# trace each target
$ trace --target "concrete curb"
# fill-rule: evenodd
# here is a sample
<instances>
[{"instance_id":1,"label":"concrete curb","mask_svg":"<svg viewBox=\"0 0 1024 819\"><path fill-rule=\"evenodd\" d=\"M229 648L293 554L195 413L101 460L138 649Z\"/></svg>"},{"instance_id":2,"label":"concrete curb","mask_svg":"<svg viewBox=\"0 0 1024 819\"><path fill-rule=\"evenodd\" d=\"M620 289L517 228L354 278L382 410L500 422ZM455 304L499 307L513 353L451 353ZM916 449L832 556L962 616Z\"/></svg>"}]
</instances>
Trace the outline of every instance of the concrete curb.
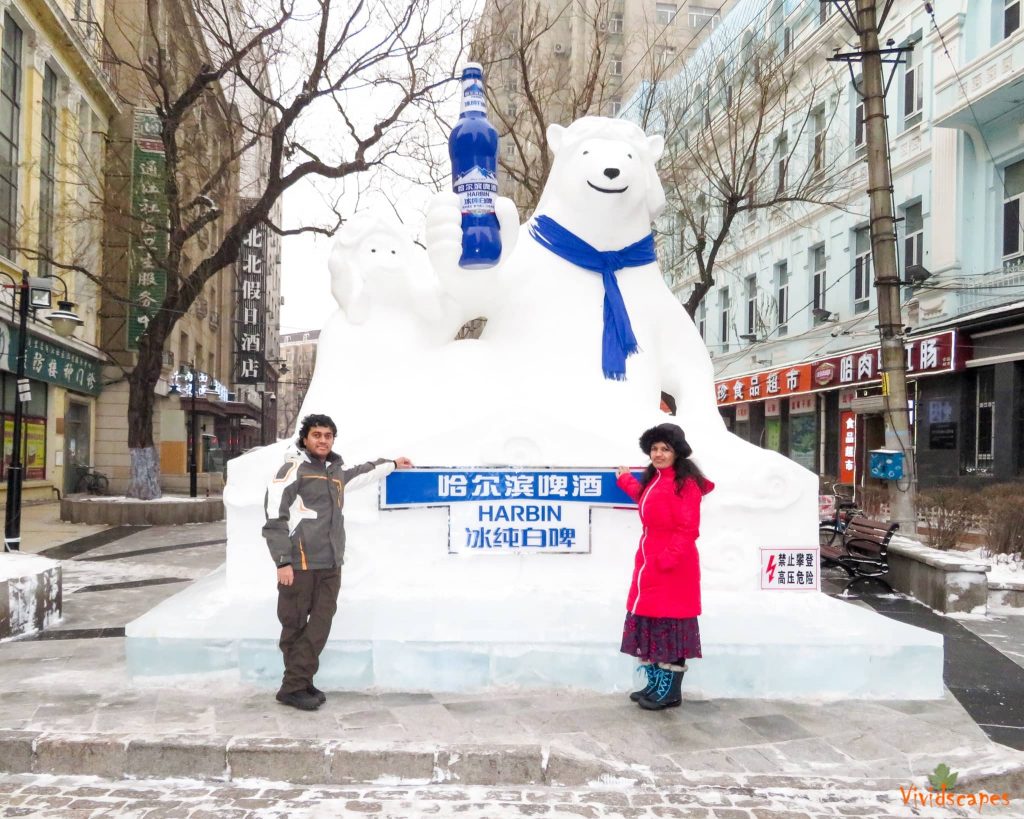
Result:
<instances>
[{"instance_id":1,"label":"concrete curb","mask_svg":"<svg viewBox=\"0 0 1024 819\"><path fill-rule=\"evenodd\" d=\"M11 773L37 773L98 776L108 778L175 777L216 780L261 779L306 784L370 784L393 780L406 782L496 786L515 785L552 785L577 786L611 777L641 781L649 777L605 760L591 759L538 745L436 747L411 745L402 747L323 740L301 740L278 737L199 737L189 736L143 737L107 734L55 734L43 732L4 730L0 732L0 771Z\"/></svg>"},{"instance_id":2,"label":"concrete curb","mask_svg":"<svg viewBox=\"0 0 1024 819\"><path fill-rule=\"evenodd\" d=\"M112 779L180 778L223 782L254 779L308 785L359 785L393 783L504 787L529 786L583 787L614 782L625 786L706 787L755 792L783 788L814 791L855 787L859 790L893 794L909 784L909 779L861 778L829 774L737 774L673 770L658 771L537 744L494 746L469 745L445 747L411 744L395 745L277 737L173 736L158 737L104 734L60 734L0 729L0 773L21 774L92 775ZM1024 764L1001 771L961 771L956 791L1020 794L1024 788Z\"/></svg>"},{"instance_id":3,"label":"concrete curb","mask_svg":"<svg viewBox=\"0 0 1024 819\"><path fill-rule=\"evenodd\" d=\"M194 523L216 522L224 519L224 505L221 497L211 497L178 501L163 501L158 503L143 501L106 501L101 497L79 496L67 496L60 501L60 520L75 523L118 525L175 525Z\"/></svg>"}]
</instances>

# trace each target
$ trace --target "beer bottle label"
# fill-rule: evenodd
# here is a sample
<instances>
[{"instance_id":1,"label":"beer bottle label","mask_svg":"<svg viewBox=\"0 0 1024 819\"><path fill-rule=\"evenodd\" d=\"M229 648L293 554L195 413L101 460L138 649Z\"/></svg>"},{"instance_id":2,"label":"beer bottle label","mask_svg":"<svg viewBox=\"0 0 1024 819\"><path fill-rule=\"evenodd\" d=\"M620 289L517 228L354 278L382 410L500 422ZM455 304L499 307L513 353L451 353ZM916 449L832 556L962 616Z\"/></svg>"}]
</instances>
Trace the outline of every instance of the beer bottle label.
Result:
<instances>
[{"instance_id":1,"label":"beer bottle label","mask_svg":"<svg viewBox=\"0 0 1024 819\"><path fill-rule=\"evenodd\" d=\"M462 81L462 102L461 111L462 113L474 111L486 114L486 101L483 82L481 78L464 78Z\"/></svg>"},{"instance_id":2,"label":"beer bottle label","mask_svg":"<svg viewBox=\"0 0 1024 819\"><path fill-rule=\"evenodd\" d=\"M483 215L492 214L495 210L495 199L498 189L496 176L488 170L475 166L467 172L457 177L453 183L453 190L459 196L462 214Z\"/></svg>"}]
</instances>

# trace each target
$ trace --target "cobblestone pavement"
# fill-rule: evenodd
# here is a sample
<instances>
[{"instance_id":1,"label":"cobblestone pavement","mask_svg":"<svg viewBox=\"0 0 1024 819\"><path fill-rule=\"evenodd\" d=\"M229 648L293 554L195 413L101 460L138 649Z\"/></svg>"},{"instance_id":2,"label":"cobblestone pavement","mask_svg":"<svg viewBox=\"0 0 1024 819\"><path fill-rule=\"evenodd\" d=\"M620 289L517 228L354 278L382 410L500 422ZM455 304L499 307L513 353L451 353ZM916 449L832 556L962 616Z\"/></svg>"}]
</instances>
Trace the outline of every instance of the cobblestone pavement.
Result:
<instances>
[{"instance_id":1,"label":"cobblestone pavement","mask_svg":"<svg viewBox=\"0 0 1024 819\"><path fill-rule=\"evenodd\" d=\"M220 819L255 817L259 819L352 816L394 817L400 819L431 816L486 817L675 817L717 819L818 819L844 817L863 819L922 816L932 819L977 816L977 809L913 808L905 804L898 787L885 791L790 788L786 787L760 789L723 782L672 788L621 788L612 784L581 789L432 786L308 787L252 781L228 784L182 780L106 781L90 777L62 777L25 775L0 778L0 817L30 816L90 819L94 817ZM1017 805L990 807L982 814L991 817L1021 816Z\"/></svg>"}]
</instances>

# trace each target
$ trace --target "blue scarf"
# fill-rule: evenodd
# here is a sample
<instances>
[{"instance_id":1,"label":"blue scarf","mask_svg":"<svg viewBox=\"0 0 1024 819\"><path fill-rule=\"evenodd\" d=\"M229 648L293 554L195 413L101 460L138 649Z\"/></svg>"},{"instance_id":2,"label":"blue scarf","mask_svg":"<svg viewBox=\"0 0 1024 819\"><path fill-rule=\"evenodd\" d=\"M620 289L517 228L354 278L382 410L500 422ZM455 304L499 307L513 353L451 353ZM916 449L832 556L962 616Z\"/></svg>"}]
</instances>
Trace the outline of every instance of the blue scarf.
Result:
<instances>
[{"instance_id":1,"label":"blue scarf","mask_svg":"<svg viewBox=\"0 0 1024 819\"><path fill-rule=\"evenodd\" d=\"M601 274L605 290L602 347L602 370L607 379L626 380L626 358L639 350L618 284L615 272L626 267L641 266L656 261L654 237L651 233L643 239L618 251L599 251L549 217L541 215L534 218L530 228L531 235L536 241L559 257L587 270Z\"/></svg>"}]
</instances>

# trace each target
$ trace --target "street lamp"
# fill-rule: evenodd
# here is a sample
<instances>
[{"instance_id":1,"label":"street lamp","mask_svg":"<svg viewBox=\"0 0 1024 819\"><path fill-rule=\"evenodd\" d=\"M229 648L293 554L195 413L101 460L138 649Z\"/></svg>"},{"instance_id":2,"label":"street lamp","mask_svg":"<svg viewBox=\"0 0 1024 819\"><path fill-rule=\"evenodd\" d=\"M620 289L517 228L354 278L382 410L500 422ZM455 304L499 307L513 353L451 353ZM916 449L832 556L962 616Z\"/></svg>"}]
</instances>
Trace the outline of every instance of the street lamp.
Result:
<instances>
[{"instance_id":1,"label":"street lamp","mask_svg":"<svg viewBox=\"0 0 1024 819\"><path fill-rule=\"evenodd\" d=\"M74 304L68 300L67 286L59 276L30 277L27 271L23 269L20 283L7 273L0 271L0 275L10 280L10 284L1 284L2 288L15 290L16 296L12 301L12 311L17 310L19 325L16 366L17 399L15 403L12 434L12 457L7 472L7 495L5 513L5 529L4 542L6 551L20 551L21 492L23 481L23 470L21 444L24 403L31 401L31 386L25 375L25 360L27 340L27 322L30 309L50 308L50 293L54 281L59 281L64 289L65 300L57 302L59 309L48 316L55 332L62 337L69 337L83 321L74 312Z\"/></svg>"},{"instance_id":2,"label":"street lamp","mask_svg":"<svg viewBox=\"0 0 1024 819\"><path fill-rule=\"evenodd\" d=\"M191 384L190 443L188 455L188 464L190 479L190 497L197 498L197 465L196 450L198 433L197 428L197 421L196 400L198 389L198 379L193 363L182 363L179 368L178 374L181 380L189 380Z\"/></svg>"}]
</instances>

